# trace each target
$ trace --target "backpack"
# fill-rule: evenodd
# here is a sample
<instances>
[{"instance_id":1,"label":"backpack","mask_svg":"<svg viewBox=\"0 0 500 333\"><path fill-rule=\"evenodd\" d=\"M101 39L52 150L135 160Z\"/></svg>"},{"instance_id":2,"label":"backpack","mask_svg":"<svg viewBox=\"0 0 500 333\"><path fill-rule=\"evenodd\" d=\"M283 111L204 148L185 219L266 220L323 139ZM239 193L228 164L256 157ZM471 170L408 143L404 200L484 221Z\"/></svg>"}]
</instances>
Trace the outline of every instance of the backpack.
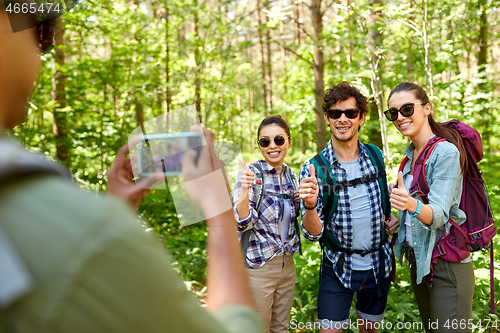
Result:
<instances>
[{"instance_id":1,"label":"backpack","mask_svg":"<svg viewBox=\"0 0 500 333\"><path fill-rule=\"evenodd\" d=\"M264 172L260 164L257 162L250 165L256 169L255 177L256 176L254 184L255 184L255 196L256 204L255 209L258 215L260 214L260 210L265 195L266 196L273 196L285 199L294 199L294 193L279 193L265 190L265 183ZM249 240L252 230L248 229L242 233L240 241L242 245L243 255L245 260L249 244ZM294 191L298 191L298 185L297 180L295 176L289 167L290 172L285 173L288 180L292 185ZM299 252L302 256L302 249L300 239L300 230L297 218L295 218L295 226L296 230L299 240ZM300 209L296 209L296 217L298 214Z\"/></svg>"},{"instance_id":2,"label":"backpack","mask_svg":"<svg viewBox=\"0 0 500 333\"><path fill-rule=\"evenodd\" d=\"M468 164L467 172L463 178L463 190L459 208L467 215L466 221L460 226L451 219L447 220L451 225L449 234L445 232L437 242L432 254L431 269L427 282L432 286L433 272L433 265L437 263L438 258L451 262L458 262L468 257L470 252L490 250L491 305L492 313L494 313L493 274L493 245L492 240L497 231L495 227L487 188L480 169L477 164L483 157L483 147L479 133L474 129L456 120L452 120L441 125L457 130L461 137L467 154ZM429 191L425 173L425 164L438 143L447 140L436 136L431 138L415 161L413 172L414 177L411 185L410 192L414 196L420 197L425 204L429 203L427 196ZM401 172L409 158L405 157L401 163L400 170Z\"/></svg>"},{"instance_id":3,"label":"backpack","mask_svg":"<svg viewBox=\"0 0 500 333\"><path fill-rule=\"evenodd\" d=\"M11 182L34 176L59 176L63 178L71 180L71 176L68 170L55 163L48 161L43 155L29 152L21 148L19 144L9 139L0 138L0 189L4 186ZM0 270L2 273L2 283L0 283L0 308L8 308L15 302L34 288L34 279L23 260L10 240L0 224L0 252L2 255L2 260L0 260Z\"/></svg>"},{"instance_id":4,"label":"backpack","mask_svg":"<svg viewBox=\"0 0 500 333\"><path fill-rule=\"evenodd\" d=\"M378 181L380 186L382 197L382 209L386 219L390 219L391 208L385 168L383 161L383 155L379 148L371 144L365 144L370 159L376 171L375 173L348 181L337 182L322 152L320 152L309 161L314 165L316 174L321 178L323 186L323 214L325 223L331 220L336 210L338 202L338 192L348 187L355 187L362 184L371 182ZM342 252L337 263L337 271L340 275L343 274L343 268L345 260L345 255L359 254L363 256L373 252L379 252L380 259L379 280L379 286L385 274L385 265L383 245L385 244L388 238L384 227L381 228L381 242L378 247L366 250L350 249L342 248L336 235L332 233L325 227L320 242L323 253L325 247L334 252ZM392 255L392 281L395 281L395 264L394 255Z\"/></svg>"}]
</instances>

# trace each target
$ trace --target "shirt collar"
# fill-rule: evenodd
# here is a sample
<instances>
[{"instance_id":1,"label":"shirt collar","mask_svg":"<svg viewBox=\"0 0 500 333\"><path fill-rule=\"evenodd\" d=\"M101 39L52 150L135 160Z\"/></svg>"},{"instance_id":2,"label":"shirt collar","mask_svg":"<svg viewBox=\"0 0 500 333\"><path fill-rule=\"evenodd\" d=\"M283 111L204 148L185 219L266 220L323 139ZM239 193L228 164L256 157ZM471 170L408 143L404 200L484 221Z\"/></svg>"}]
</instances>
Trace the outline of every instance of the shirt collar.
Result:
<instances>
[{"instance_id":1,"label":"shirt collar","mask_svg":"<svg viewBox=\"0 0 500 333\"><path fill-rule=\"evenodd\" d=\"M264 160L261 159L257 161L262 167L263 171L266 173L273 171L276 172L275 168L273 167L268 163ZM288 167L283 161L282 173L285 174L288 172Z\"/></svg>"},{"instance_id":2,"label":"shirt collar","mask_svg":"<svg viewBox=\"0 0 500 333\"><path fill-rule=\"evenodd\" d=\"M332 139L330 139L327 145L323 151L322 152L326 160L329 164L331 166L337 162L339 162L338 161L335 155L334 155L332 143ZM362 143L358 140L358 145L360 149L360 158L368 158L368 154L364 144Z\"/></svg>"},{"instance_id":3,"label":"shirt collar","mask_svg":"<svg viewBox=\"0 0 500 333\"><path fill-rule=\"evenodd\" d=\"M413 152L415 148L415 147L413 143L414 142L410 142L410 143L406 149L405 148L404 153L410 160L410 162L413 158ZM437 135L433 134L427 141L426 143L434 137Z\"/></svg>"}]
</instances>

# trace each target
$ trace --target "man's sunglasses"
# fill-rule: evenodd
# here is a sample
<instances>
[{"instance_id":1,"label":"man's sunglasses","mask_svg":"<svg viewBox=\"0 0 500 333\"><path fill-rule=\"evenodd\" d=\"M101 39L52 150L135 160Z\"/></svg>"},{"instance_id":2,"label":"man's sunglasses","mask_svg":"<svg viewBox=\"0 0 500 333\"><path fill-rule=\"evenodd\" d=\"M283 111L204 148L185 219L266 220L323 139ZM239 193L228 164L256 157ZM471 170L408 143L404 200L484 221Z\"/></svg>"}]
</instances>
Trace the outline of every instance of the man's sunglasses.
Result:
<instances>
[{"instance_id":1,"label":"man's sunglasses","mask_svg":"<svg viewBox=\"0 0 500 333\"><path fill-rule=\"evenodd\" d=\"M274 142L277 146L281 146L285 143L286 139L286 138L280 135L279 135L272 139L271 139L266 137L259 139L258 142L259 145L264 148L268 147L270 144L271 140L275 141Z\"/></svg>"},{"instance_id":2,"label":"man's sunglasses","mask_svg":"<svg viewBox=\"0 0 500 333\"><path fill-rule=\"evenodd\" d=\"M354 108L351 109L344 110L334 109L328 109L326 112L329 118L334 119L338 119L343 115L341 114L345 114L348 119L353 119L357 118L361 110Z\"/></svg>"},{"instance_id":3,"label":"man's sunglasses","mask_svg":"<svg viewBox=\"0 0 500 333\"><path fill-rule=\"evenodd\" d=\"M399 110L394 108L390 108L390 109L384 112L385 115L388 120L393 122L394 121L398 119L398 111L404 117L409 117L413 115L414 113L414 105L425 105L428 103L426 102L424 103L408 103L403 105Z\"/></svg>"}]
</instances>

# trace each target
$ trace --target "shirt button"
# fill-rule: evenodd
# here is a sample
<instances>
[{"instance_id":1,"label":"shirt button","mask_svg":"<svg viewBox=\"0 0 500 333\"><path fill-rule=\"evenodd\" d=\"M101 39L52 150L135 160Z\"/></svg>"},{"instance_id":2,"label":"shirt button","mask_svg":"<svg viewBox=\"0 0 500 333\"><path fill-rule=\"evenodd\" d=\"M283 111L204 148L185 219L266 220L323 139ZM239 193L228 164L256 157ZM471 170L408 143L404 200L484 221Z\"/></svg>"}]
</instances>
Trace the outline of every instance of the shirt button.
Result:
<instances>
[{"instance_id":1,"label":"shirt button","mask_svg":"<svg viewBox=\"0 0 500 333\"><path fill-rule=\"evenodd\" d=\"M412 226L415 226L414 222L413 224L412 222Z\"/></svg>"},{"instance_id":2,"label":"shirt button","mask_svg":"<svg viewBox=\"0 0 500 333\"><path fill-rule=\"evenodd\" d=\"M418 243L414 242L414 246L415 245Z\"/></svg>"}]
</instances>

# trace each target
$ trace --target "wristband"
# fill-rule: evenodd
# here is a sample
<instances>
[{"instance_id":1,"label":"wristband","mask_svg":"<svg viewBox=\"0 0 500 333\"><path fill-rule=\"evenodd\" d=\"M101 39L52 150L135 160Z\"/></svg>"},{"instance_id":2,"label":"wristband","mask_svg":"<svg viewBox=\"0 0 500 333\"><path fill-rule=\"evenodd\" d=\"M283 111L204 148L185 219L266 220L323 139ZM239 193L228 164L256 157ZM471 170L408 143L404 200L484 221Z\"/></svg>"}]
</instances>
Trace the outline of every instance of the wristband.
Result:
<instances>
[{"instance_id":1,"label":"wristband","mask_svg":"<svg viewBox=\"0 0 500 333\"><path fill-rule=\"evenodd\" d=\"M308 210L314 210L316 208L317 204L316 204L312 207L311 208L307 207L307 206L303 200L303 203L304 207Z\"/></svg>"},{"instance_id":2,"label":"wristband","mask_svg":"<svg viewBox=\"0 0 500 333\"><path fill-rule=\"evenodd\" d=\"M417 200L418 202L418 204L416 210L414 214L410 214L410 216L414 217L418 217L420 214L422 206L422 202Z\"/></svg>"}]
</instances>

